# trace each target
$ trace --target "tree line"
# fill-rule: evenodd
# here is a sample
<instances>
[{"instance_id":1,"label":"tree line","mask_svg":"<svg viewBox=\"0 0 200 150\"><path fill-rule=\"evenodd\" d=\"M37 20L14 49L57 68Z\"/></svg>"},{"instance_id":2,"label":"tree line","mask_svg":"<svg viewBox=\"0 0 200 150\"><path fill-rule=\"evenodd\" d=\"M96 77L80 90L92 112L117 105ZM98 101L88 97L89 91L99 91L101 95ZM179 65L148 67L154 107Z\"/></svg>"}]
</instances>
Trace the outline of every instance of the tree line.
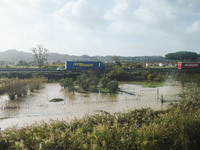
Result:
<instances>
[{"instance_id":1,"label":"tree line","mask_svg":"<svg viewBox=\"0 0 200 150\"><path fill-rule=\"evenodd\" d=\"M174 61L191 62L197 62L200 58L200 54L198 54L194 52L182 51L178 51L180 52L170 53L166 54L165 57L166 59Z\"/></svg>"},{"instance_id":2,"label":"tree line","mask_svg":"<svg viewBox=\"0 0 200 150\"><path fill-rule=\"evenodd\" d=\"M116 80L112 80L105 76L101 77L94 75L91 76L91 75L85 73L83 74L78 76L76 80L75 80L72 78L67 77L67 78L61 80L60 83L61 87L65 88L66 89L70 92L73 92L73 95L75 91L80 91L80 89L86 91L88 90L97 91L99 90L104 92L106 92L104 91L113 93L117 92L118 88L118 81Z\"/></svg>"}]
</instances>

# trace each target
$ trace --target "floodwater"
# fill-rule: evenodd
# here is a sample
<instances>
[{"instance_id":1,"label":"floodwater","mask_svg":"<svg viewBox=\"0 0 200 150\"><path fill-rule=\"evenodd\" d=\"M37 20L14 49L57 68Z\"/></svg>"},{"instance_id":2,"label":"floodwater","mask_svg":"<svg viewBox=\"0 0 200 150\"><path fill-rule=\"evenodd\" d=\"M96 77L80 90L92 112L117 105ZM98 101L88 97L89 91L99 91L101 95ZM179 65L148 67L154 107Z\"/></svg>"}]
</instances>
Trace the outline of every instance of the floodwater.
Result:
<instances>
[{"instance_id":1,"label":"floodwater","mask_svg":"<svg viewBox=\"0 0 200 150\"><path fill-rule=\"evenodd\" d=\"M112 113L123 111L130 109L151 107L153 109L165 109L169 103L179 99L178 95L180 92L180 87L176 86L169 86L171 85L155 88L144 88L139 85L130 84L126 83L121 83L119 88L123 91L117 94L103 93L75 93L74 95L66 90L60 87L59 83L48 83L43 86L45 87L33 93L29 93L27 96L13 100L9 100L8 96L4 95L0 96L0 126L1 130L16 125L20 127L43 121L47 122L50 119L57 120L55 119L64 120L72 120L76 118L80 118L86 115L90 115L96 112L103 110ZM57 102L50 102L48 101L54 98L61 98L65 101ZM161 98L163 98L168 103L161 103Z\"/></svg>"}]
</instances>

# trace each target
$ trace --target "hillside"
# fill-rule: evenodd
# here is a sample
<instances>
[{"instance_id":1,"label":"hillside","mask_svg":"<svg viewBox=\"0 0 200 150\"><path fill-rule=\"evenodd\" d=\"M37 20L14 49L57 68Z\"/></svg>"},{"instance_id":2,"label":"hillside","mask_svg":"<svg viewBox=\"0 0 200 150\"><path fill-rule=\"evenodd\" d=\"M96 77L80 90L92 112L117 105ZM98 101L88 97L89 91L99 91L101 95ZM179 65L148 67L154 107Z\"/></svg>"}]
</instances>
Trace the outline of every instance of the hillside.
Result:
<instances>
[{"instance_id":1,"label":"hillside","mask_svg":"<svg viewBox=\"0 0 200 150\"><path fill-rule=\"evenodd\" d=\"M50 62L54 62L61 61L61 62L73 60L93 61L100 61L107 62L111 62L113 61L112 57L114 56L89 56L87 55L77 56L65 54L53 53L49 53L47 57L47 60ZM15 63L21 60L28 62L30 62L34 61L33 56L34 55L30 52L26 52L15 50L6 50L8 51L0 52L0 61L3 61ZM134 62L136 63L141 62L139 63L152 62L166 62L166 60L161 56L144 56L132 57L116 56L118 57L120 61Z\"/></svg>"}]
</instances>

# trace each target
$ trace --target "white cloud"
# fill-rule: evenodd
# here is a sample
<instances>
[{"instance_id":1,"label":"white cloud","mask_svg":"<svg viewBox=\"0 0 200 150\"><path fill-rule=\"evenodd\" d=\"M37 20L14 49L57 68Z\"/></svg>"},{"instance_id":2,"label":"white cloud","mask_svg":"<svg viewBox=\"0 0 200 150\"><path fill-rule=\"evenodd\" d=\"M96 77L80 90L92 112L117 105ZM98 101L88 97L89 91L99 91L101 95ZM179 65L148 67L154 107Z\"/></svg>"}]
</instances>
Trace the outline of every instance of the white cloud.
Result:
<instances>
[{"instance_id":1,"label":"white cloud","mask_svg":"<svg viewBox=\"0 0 200 150\"><path fill-rule=\"evenodd\" d=\"M50 50L50 51L80 55L85 54L94 55L98 53L102 55L142 55L142 53L148 55L155 55L158 49L165 54L164 50L177 49L179 50L186 49L193 46L192 50L200 46L198 41L200 33L200 0L150 0L113 0L108 2L107 0L54 0L0 0L0 18L1 22L0 27L0 39L1 41L0 50L5 50L9 48L13 48L30 51L30 48L38 44L42 44Z\"/></svg>"},{"instance_id":2,"label":"white cloud","mask_svg":"<svg viewBox=\"0 0 200 150\"><path fill-rule=\"evenodd\" d=\"M123 0L114 0L115 4L112 9L107 12L105 16L106 19L110 21L110 23L108 29L112 32L118 34L140 34L138 35L147 34L154 34L157 36L161 36L178 35L185 30L187 22L189 21L187 17L189 16L180 14L185 12L183 5L180 4L176 1L169 1L163 0L159 1L155 0L150 1L144 0L137 0L131 1L127 0L121 1ZM197 1L192 3L192 2L186 0L182 0L185 6L186 1L190 5L194 7L198 2Z\"/></svg>"},{"instance_id":3,"label":"white cloud","mask_svg":"<svg viewBox=\"0 0 200 150\"><path fill-rule=\"evenodd\" d=\"M94 6L90 6L86 0L79 0L77 1L67 2L61 9L54 13L54 17L64 22L67 26L67 28L73 29L75 27L79 27L85 29L93 29L98 28L101 26L102 22L102 13L98 8Z\"/></svg>"},{"instance_id":4,"label":"white cloud","mask_svg":"<svg viewBox=\"0 0 200 150\"><path fill-rule=\"evenodd\" d=\"M189 33L193 33L200 32L200 21L196 21L194 22L189 26L188 26L186 31Z\"/></svg>"},{"instance_id":5,"label":"white cloud","mask_svg":"<svg viewBox=\"0 0 200 150\"><path fill-rule=\"evenodd\" d=\"M155 16L154 12L151 11L147 8L143 7L139 7L138 9L134 11L134 16L138 18L141 22L149 24L155 24L157 21L156 14Z\"/></svg>"}]
</instances>

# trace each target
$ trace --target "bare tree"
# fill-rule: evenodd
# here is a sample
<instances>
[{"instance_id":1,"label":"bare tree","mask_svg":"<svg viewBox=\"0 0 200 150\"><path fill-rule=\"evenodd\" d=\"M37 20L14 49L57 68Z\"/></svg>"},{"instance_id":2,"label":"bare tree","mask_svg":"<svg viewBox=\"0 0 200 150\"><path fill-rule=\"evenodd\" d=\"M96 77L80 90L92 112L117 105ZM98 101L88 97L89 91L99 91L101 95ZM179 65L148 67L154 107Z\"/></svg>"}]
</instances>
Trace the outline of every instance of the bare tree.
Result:
<instances>
[{"instance_id":1,"label":"bare tree","mask_svg":"<svg viewBox=\"0 0 200 150\"><path fill-rule=\"evenodd\" d=\"M38 45L38 47L36 48L32 48L31 51L33 52L34 58L37 64L40 69L42 68L42 65L43 67L47 59L48 49L44 48L43 45Z\"/></svg>"}]
</instances>

